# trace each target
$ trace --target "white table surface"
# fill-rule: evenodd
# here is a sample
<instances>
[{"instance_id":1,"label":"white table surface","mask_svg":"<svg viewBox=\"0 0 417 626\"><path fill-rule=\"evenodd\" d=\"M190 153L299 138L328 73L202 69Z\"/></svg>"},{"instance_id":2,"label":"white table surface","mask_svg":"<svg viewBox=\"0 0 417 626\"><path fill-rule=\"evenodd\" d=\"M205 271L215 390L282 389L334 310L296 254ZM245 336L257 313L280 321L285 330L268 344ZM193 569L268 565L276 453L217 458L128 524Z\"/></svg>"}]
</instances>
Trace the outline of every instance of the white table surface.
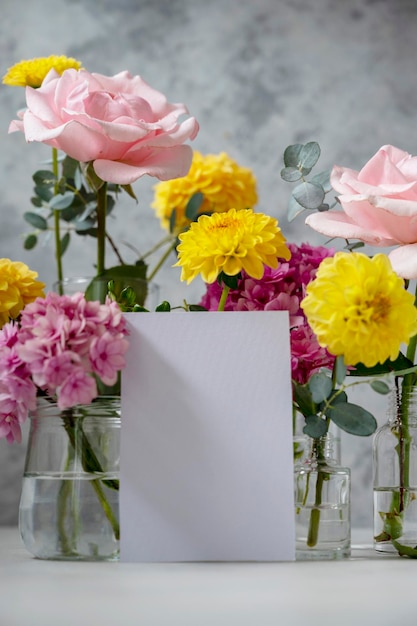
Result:
<instances>
[{"instance_id":1,"label":"white table surface","mask_svg":"<svg viewBox=\"0 0 417 626\"><path fill-rule=\"evenodd\" d=\"M370 548L371 534L364 531L353 533L352 558L341 561L274 563L212 563L158 564L53 562L34 559L26 550L21 542L17 528L0 528L0 626L207 626L362 626L417 626L417 560L378 555Z\"/></svg>"}]
</instances>

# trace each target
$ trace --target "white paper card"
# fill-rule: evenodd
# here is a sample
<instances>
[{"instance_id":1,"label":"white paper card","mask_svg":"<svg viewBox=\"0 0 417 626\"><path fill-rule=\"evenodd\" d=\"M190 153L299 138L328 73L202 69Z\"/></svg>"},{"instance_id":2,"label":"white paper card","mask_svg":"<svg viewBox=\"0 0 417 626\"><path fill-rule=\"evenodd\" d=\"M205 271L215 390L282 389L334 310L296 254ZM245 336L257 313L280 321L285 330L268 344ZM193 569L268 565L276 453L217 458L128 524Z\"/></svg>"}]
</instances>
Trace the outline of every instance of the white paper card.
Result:
<instances>
[{"instance_id":1,"label":"white paper card","mask_svg":"<svg viewBox=\"0 0 417 626\"><path fill-rule=\"evenodd\" d=\"M293 469L289 330L288 313L283 311L244 312L145 313L126 314L130 332L130 346L122 381L121 488L120 498L121 560L143 562L212 561L268 561L293 560L295 551L294 530Z\"/></svg>"}]
</instances>

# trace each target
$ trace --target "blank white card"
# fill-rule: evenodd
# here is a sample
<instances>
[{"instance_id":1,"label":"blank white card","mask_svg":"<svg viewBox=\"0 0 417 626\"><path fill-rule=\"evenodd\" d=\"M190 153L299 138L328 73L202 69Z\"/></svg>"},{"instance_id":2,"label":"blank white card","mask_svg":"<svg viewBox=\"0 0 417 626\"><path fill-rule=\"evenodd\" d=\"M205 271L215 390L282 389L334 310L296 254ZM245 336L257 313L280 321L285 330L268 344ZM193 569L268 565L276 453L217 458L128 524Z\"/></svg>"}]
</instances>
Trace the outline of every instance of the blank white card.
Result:
<instances>
[{"instance_id":1,"label":"blank white card","mask_svg":"<svg viewBox=\"0 0 417 626\"><path fill-rule=\"evenodd\" d=\"M288 313L283 311L246 312L126 313L130 334L130 346L122 379L121 483L120 504L121 540L121 560L140 562L217 561L267 561L294 560L294 522L292 426L290 357Z\"/></svg>"}]
</instances>

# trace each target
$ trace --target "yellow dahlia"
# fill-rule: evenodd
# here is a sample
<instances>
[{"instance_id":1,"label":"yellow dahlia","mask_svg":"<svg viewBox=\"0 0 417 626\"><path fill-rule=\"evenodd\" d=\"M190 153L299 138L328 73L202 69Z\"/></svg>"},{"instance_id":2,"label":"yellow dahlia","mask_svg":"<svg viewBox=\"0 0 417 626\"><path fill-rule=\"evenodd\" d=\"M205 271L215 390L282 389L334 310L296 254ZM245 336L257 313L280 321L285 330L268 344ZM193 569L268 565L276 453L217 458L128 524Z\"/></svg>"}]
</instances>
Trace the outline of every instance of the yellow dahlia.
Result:
<instances>
[{"instance_id":1,"label":"yellow dahlia","mask_svg":"<svg viewBox=\"0 0 417 626\"><path fill-rule=\"evenodd\" d=\"M177 248L178 252L178 262L174 265L182 268L181 279L190 283L199 273L206 283L213 283L220 273L235 277L243 269L249 275L258 279L262 278L265 265L274 268L278 267L278 257L288 260L291 254L286 244L277 220L261 213L256 213L249 209L237 210L233 208L225 213L214 213L210 216L204 215L200 216L197 221L192 223L189 230L179 235L180 243Z\"/></svg>"},{"instance_id":2,"label":"yellow dahlia","mask_svg":"<svg viewBox=\"0 0 417 626\"><path fill-rule=\"evenodd\" d=\"M28 266L21 262L13 262L9 259L3 257L0 261L0 328L11 319L16 319L19 315L25 305L33 301L38 297L43 297L45 284L36 280L38 275L37 272L30 270Z\"/></svg>"},{"instance_id":3,"label":"yellow dahlia","mask_svg":"<svg viewBox=\"0 0 417 626\"><path fill-rule=\"evenodd\" d=\"M152 205L164 228L169 228L171 214L175 208L175 232L179 232L188 227L190 221L185 214L186 205L192 196L200 191L205 197L198 213L226 212L231 208L240 209L253 208L257 202L256 180L251 170L240 166L225 153L204 155L194 150L192 163L187 176L158 183L154 187L155 196Z\"/></svg>"},{"instance_id":4,"label":"yellow dahlia","mask_svg":"<svg viewBox=\"0 0 417 626\"><path fill-rule=\"evenodd\" d=\"M397 357L402 343L407 343L411 337L417 333L417 312L412 294L406 291L403 280L394 272L387 257L380 253L371 258L361 253L337 252L334 257L324 259L320 265L315 278L307 287L306 296L301 304L310 325L317 337L320 345L336 356L343 355L346 365L361 363L368 367Z\"/></svg>"},{"instance_id":5,"label":"yellow dahlia","mask_svg":"<svg viewBox=\"0 0 417 626\"><path fill-rule=\"evenodd\" d=\"M23 60L10 67L2 80L3 84L14 86L20 86L24 87L29 86L35 88L40 87L45 77L53 67L60 75L67 69L72 68L78 70L82 68L81 62L71 57L51 55L52 56L35 58L28 60Z\"/></svg>"}]
</instances>

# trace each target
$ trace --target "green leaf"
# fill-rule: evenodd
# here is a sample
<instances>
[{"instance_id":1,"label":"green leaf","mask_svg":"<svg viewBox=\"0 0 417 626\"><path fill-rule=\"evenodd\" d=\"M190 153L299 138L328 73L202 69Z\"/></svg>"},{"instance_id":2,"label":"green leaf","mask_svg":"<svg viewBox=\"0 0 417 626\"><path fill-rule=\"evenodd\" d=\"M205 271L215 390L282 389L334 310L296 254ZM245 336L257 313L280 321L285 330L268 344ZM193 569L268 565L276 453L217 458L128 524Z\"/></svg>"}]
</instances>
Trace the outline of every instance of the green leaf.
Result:
<instances>
[{"instance_id":1,"label":"green leaf","mask_svg":"<svg viewBox=\"0 0 417 626\"><path fill-rule=\"evenodd\" d=\"M121 185L122 189L132 198L137 202L138 202L137 196L136 195L131 185L129 184L125 184L127 185Z\"/></svg>"},{"instance_id":2,"label":"green leaf","mask_svg":"<svg viewBox=\"0 0 417 626\"><path fill-rule=\"evenodd\" d=\"M40 215L36 213L30 212L24 212L23 216L26 222L27 222L36 228L40 230L44 231L48 229L48 224L46 219Z\"/></svg>"},{"instance_id":3,"label":"green leaf","mask_svg":"<svg viewBox=\"0 0 417 626\"><path fill-rule=\"evenodd\" d=\"M313 400L311 392L307 384L303 385L294 381L293 382L293 391L294 395L295 403L299 411L306 417L313 414L317 413L318 407Z\"/></svg>"},{"instance_id":4,"label":"green leaf","mask_svg":"<svg viewBox=\"0 0 417 626\"><path fill-rule=\"evenodd\" d=\"M70 233L68 232L67 231L63 237L62 236L61 243L61 255L63 255L66 251L70 242Z\"/></svg>"},{"instance_id":5,"label":"green leaf","mask_svg":"<svg viewBox=\"0 0 417 626\"><path fill-rule=\"evenodd\" d=\"M292 221L296 216L305 210L305 208L299 204L297 200L291 195L288 202L287 213L287 217L288 221Z\"/></svg>"},{"instance_id":6,"label":"green leaf","mask_svg":"<svg viewBox=\"0 0 417 626\"><path fill-rule=\"evenodd\" d=\"M322 187L319 186L310 182L303 182L295 188L292 192L292 194L299 204L303 207L307 209L317 209L322 203L324 199L325 195Z\"/></svg>"},{"instance_id":7,"label":"green leaf","mask_svg":"<svg viewBox=\"0 0 417 626\"><path fill-rule=\"evenodd\" d=\"M293 167L298 169L299 161L299 156L303 146L302 144L294 144L287 147L284 152L283 158L285 167Z\"/></svg>"},{"instance_id":8,"label":"green leaf","mask_svg":"<svg viewBox=\"0 0 417 626\"><path fill-rule=\"evenodd\" d=\"M176 216L177 212L175 208L174 208L171 213L169 219L169 232L172 233L174 232L176 220Z\"/></svg>"},{"instance_id":9,"label":"green leaf","mask_svg":"<svg viewBox=\"0 0 417 626\"><path fill-rule=\"evenodd\" d=\"M374 433L377 427L377 423L373 415L358 405L346 402L348 403L338 403L326 412L327 416L339 427L346 432L358 436L369 436Z\"/></svg>"},{"instance_id":10,"label":"green leaf","mask_svg":"<svg viewBox=\"0 0 417 626\"><path fill-rule=\"evenodd\" d=\"M327 430L327 425L325 420L316 415L311 415L306 417L306 423L303 429L303 433L313 438L321 438L326 434Z\"/></svg>"},{"instance_id":11,"label":"green leaf","mask_svg":"<svg viewBox=\"0 0 417 626\"><path fill-rule=\"evenodd\" d=\"M217 282L221 285L225 285L234 290L238 288L238 284L241 278L241 274L240 271L237 275L233 276L230 276L222 272L218 275Z\"/></svg>"},{"instance_id":12,"label":"green leaf","mask_svg":"<svg viewBox=\"0 0 417 626\"><path fill-rule=\"evenodd\" d=\"M325 401L331 394L333 387L331 378L327 375L321 372L312 375L309 381L308 385L311 392L313 401L318 404Z\"/></svg>"},{"instance_id":13,"label":"green leaf","mask_svg":"<svg viewBox=\"0 0 417 626\"><path fill-rule=\"evenodd\" d=\"M380 376L384 374L406 370L414 367L414 363L401 353L400 353L394 361L388 359L382 364L379 363L372 367L367 367L361 363L355 365L354 369L349 369L347 373L350 376L356 376L360 377L365 376Z\"/></svg>"},{"instance_id":14,"label":"green leaf","mask_svg":"<svg viewBox=\"0 0 417 626\"><path fill-rule=\"evenodd\" d=\"M334 405L342 403L346 403L348 399L345 391L339 391L333 390L330 402L329 411Z\"/></svg>"},{"instance_id":15,"label":"green leaf","mask_svg":"<svg viewBox=\"0 0 417 626\"><path fill-rule=\"evenodd\" d=\"M24 245L24 249L29 250L33 249L36 245L38 240L37 236L34 234L30 234L25 238Z\"/></svg>"},{"instance_id":16,"label":"green leaf","mask_svg":"<svg viewBox=\"0 0 417 626\"><path fill-rule=\"evenodd\" d=\"M204 194L200 192L196 192L189 200L186 206L185 211L185 217L191 221L195 221L199 215L200 208L204 200Z\"/></svg>"},{"instance_id":17,"label":"green leaf","mask_svg":"<svg viewBox=\"0 0 417 626\"><path fill-rule=\"evenodd\" d=\"M66 179L75 180L80 177L80 170L78 161L66 155L62 161L62 176Z\"/></svg>"},{"instance_id":18,"label":"green leaf","mask_svg":"<svg viewBox=\"0 0 417 626\"><path fill-rule=\"evenodd\" d=\"M30 200L33 206L37 207L35 208L40 208L43 206L43 202L41 198L34 196L36 197L32 197Z\"/></svg>"},{"instance_id":19,"label":"green leaf","mask_svg":"<svg viewBox=\"0 0 417 626\"><path fill-rule=\"evenodd\" d=\"M329 204L327 203L322 203L318 208L317 206L317 211L321 212L325 212L329 210L330 208Z\"/></svg>"},{"instance_id":20,"label":"green leaf","mask_svg":"<svg viewBox=\"0 0 417 626\"><path fill-rule=\"evenodd\" d=\"M364 242L354 242L352 243L348 243L345 247L344 245L344 249L346 249L350 251L352 251L359 248L364 247Z\"/></svg>"},{"instance_id":21,"label":"green leaf","mask_svg":"<svg viewBox=\"0 0 417 626\"><path fill-rule=\"evenodd\" d=\"M347 368L344 362L343 356L338 356L335 361L335 379L338 385L342 385L343 382L346 376L347 370Z\"/></svg>"},{"instance_id":22,"label":"green leaf","mask_svg":"<svg viewBox=\"0 0 417 626\"><path fill-rule=\"evenodd\" d=\"M45 185L50 187L54 185L57 179L53 172L48 170L39 170L34 173L32 177L36 185Z\"/></svg>"},{"instance_id":23,"label":"green leaf","mask_svg":"<svg viewBox=\"0 0 417 626\"><path fill-rule=\"evenodd\" d=\"M59 194L51 198L49 205L52 210L61 210L66 208L70 206L74 199L74 192L68 191L63 194Z\"/></svg>"},{"instance_id":24,"label":"green leaf","mask_svg":"<svg viewBox=\"0 0 417 626\"><path fill-rule=\"evenodd\" d=\"M332 190L332 187L330 181L330 170L326 170L315 175L310 179L310 182L314 183L322 187L326 194L327 193Z\"/></svg>"},{"instance_id":25,"label":"green leaf","mask_svg":"<svg viewBox=\"0 0 417 626\"><path fill-rule=\"evenodd\" d=\"M164 301L158 305L155 309L156 312L169 312L171 311L171 307L169 302L168 301Z\"/></svg>"},{"instance_id":26,"label":"green leaf","mask_svg":"<svg viewBox=\"0 0 417 626\"><path fill-rule=\"evenodd\" d=\"M317 162L320 156L321 151L318 143L313 141L314 142L309 142L302 147L299 154L299 166L306 168L312 168Z\"/></svg>"},{"instance_id":27,"label":"green leaf","mask_svg":"<svg viewBox=\"0 0 417 626\"><path fill-rule=\"evenodd\" d=\"M37 185L33 188L35 193L41 200L48 203L53 196L53 192L49 186L41 185Z\"/></svg>"},{"instance_id":28,"label":"green leaf","mask_svg":"<svg viewBox=\"0 0 417 626\"><path fill-rule=\"evenodd\" d=\"M285 167L280 171L281 178L287 182L295 182L301 179L302 175L301 171L297 168L291 167Z\"/></svg>"},{"instance_id":29,"label":"green leaf","mask_svg":"<svg viewBox=\"0 0 417 626\"><path fill-rule=\"evenodd\" d=\"M370 385L371 387L374 391L383 395L389 394L391 390L389 386L384 382L380 380L373 380L375 381L371 381Z\"/></svg>"},{"instance_id":30,"label":"green leaf","mask_svg":"<svg viewBox=\"0 0 417 626\"><path fill-rule=\"evenodd\" d=\"M193 304L189 304L191 305L188 305L188 310L191 311L197 312L198 311L206 311L208 310L204 307L200 305Z\"/></svg>"}]
</instances>

